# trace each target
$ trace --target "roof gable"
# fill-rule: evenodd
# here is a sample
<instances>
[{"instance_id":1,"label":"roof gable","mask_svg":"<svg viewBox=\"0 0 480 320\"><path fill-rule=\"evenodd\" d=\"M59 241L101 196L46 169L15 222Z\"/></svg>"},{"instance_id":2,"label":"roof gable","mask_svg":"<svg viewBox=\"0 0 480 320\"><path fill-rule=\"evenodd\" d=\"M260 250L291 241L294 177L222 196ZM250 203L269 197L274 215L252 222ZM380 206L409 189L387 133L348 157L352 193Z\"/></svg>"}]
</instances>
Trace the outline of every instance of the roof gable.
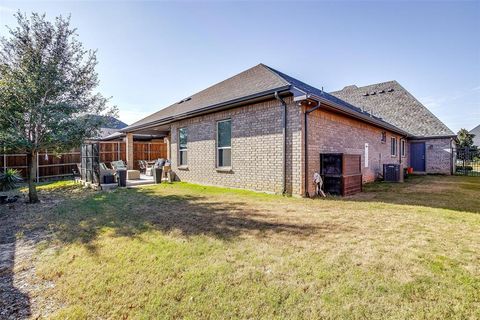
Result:
<instances>
[{"instance_id":1,"label":"roof gable","mask_svg":"<svg viewBox=\"0 0 480 320\"><path fill-rule=\"evenodd\" d=\"M260 64L218 83L188 97L138 121L131 125L131 127L136 127L166 118L176 116L204 108L227 102L268 91L284 87L290 84L273 72L263 64Z\"/></svg>"},{"instance_id":2,"label":"roof gable","mask_svg":"<svg viewBox=\"0 0 480 320\"><path fill-rule=\"evenodd\" d=\"M451 136L455 134L419 101L396 81L390 81L381 83L360 87L354 85L348 86L341 90L333 92L331 94L350 103L355 105L397 127L406 131L414 136L422 137L447 136Z\"/></svg>"},{"instance_id":3,"label":"roof gable","mask_svg":"<svg viewBox=\"0 0 480 320\"><path fill-rule=\"evenodd\" d=\"M344 101L335 96L318 89L263 64L258 65L214 85L157 112L141 120L120 131L127 132L131 130L140 129L153 125L174 121L180 118L187 117L199 114L203 112L209 112L215 109L231 106L249 99L271 95L275 92L286 91L300 91L308 95L312 95L328 101L337 108L346 112L353 116L400 133L406 135L406 132L352 104Z\"/></svg>"}]
</instances>

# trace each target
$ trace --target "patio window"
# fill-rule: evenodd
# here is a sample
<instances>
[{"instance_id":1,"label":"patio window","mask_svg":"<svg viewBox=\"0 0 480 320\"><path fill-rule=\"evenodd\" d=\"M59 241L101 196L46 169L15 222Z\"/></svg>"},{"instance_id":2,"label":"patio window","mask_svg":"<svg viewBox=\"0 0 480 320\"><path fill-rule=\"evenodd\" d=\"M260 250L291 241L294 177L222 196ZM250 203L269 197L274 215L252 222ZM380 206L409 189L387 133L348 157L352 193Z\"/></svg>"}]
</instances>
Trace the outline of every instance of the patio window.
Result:
<instances>
[{"instance_id":1,"label":"patio window","mask_svg":"<svg viewBox=\"0 0 480 320\"><path fill-rule=\"evenodd\" d=\"M406 147L405 140L403 139L401 139L401 146L400 144L401 152L401 156L404 157L406 156Z\"/></svg>"},{"instance_id":2,"label":"patio window","mask_svg":"<svg viewBox=\"0 0 480 320\"><path fill-rule=\"evenodd\" d=\"M397 154L397 138L393 137L391 139L391 154L392 156L396 156Z\"/></svg>"},{"instance_id":3,"label":"patio window","mask_svg":"<svg viewBox=\"0 0 480 320\"><path fill-rule=\"evenodd\" d=\"M187 164L187 128L180 128L178 132L179 134L178 138L179 142L179 166L186 166Z\"/></svg>"},{"instance_id":4,"label":"patio window","mask_svg":"<svg viewBox=\"0 0 480 320\"><path fill-rule=\"evenodd\" d=\"M231 167L231 121L229 118L228 120L224 120L217 122L217 167L221 168L224 167Z\"/></svg>"}]
</instances>

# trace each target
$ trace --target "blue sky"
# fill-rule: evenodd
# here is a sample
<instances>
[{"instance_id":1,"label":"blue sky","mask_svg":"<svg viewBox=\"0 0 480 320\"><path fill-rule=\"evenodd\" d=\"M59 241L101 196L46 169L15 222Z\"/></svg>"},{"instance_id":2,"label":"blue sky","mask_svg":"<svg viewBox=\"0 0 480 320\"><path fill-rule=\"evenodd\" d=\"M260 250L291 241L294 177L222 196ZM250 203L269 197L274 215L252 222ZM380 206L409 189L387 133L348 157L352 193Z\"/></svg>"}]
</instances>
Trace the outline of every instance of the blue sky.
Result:
<instances>
[{"instance_id":1,"label":"blue sky","mask_svg":"<svg viewBox=\"0 0 480 320\"><path fill-rule=\"evenodd\" d=\"M480 2L294 2L137 2L90 1L76 2L16 2L0 0L0 35L6 35L5 25L14 25L12 15L15 10L44 12L51 19L60 14L72 16L72 22L86 48L98 49L99 64L97 68L101 82L99 90L106 96L112 96L112 102L119 107L121 119L129 124L145 116L226 78L262 62L312 85L332 92L350 84L364 85L396 79L411 92L455 132L462 127L471 129L480 123Z\"/></svg>"}]
</instances>

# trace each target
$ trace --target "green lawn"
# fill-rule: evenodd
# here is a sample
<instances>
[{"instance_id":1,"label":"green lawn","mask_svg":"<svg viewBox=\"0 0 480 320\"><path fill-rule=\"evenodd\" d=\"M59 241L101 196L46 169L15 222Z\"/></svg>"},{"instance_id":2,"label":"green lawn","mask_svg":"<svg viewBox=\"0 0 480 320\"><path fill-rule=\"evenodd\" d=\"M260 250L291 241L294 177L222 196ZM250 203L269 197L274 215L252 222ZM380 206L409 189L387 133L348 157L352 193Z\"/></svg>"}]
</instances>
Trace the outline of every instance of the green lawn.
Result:
<instances>
[{"instance_id":1,"label":"green lawn","mask_svg":"<svg viewBox=\"0 0 480 320\"><path fill-rule=\"evenodd\" d=\"M366 186L364 193L345 199L334 198L313 200L292 198L182 183L168 184L100 193L84 192L64 183L41 186L44 192L58 193L71 198L32 220L28 228L46 227L51 237L39 244L36 274L40 281L51 281L54 285L42 292L43 296L56 301L63 307L54 314L55 318L125 318L146 319L150 318L195 319L255 318L396 319L480 319L480 179L472 177L450 177L428 176L411 178L404 184L378 183Z\"/></svg>"}]
</instances>

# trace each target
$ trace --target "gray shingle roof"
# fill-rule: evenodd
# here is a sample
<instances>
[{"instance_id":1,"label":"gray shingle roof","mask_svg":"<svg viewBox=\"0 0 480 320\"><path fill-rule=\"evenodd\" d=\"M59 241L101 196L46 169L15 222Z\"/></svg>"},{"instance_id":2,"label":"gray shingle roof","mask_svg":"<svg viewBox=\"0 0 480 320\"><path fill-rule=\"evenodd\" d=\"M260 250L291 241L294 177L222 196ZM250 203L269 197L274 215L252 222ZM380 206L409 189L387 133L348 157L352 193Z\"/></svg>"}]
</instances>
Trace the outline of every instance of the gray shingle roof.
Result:
<instances>
[{"instance_id":1,"label":"gray shingle roof","mask_svg":"<svg viewBox=\"0 0 480 320\"><path fill-rule=\"evenodd\" d=\"M348 86L341 90L330 93L335 96L367 111L393 125L409 133L414 136L421 137L448 136L454 136L453 132L420 102L396 81L391 81L360 87L354 85Z\"/></svg>"},{"instance_id":2,"label":"gray shingle roof","mask_svg":"<svg viewBox=\"0 0 480 320\"><path fill-rule=\"evenodd\" d=\"M288 82L269 70L261 64L256 66L218 83L191 96L181 100L179 103L175 103L143 119L132 124L131 127L136 127L170 117L175 116L227 102L268 91L278 89L289 85Z\"/></svg>"},{"instance_id":3,"label":"gray shingle roof","mask_svg":"<svg viewBox=\"0 0 480 320\"><path fill-rule=\"evenodd\" d=\"M478 125L478 126L468 132L475 135L473 139L474 143L475 144L473 145L480 146L480 125Z\"/></svg>"},{"instance_id":4,"label":"gray shingle roof","mask_svg":"<svg viewBox=\"0 0 480 320\"><path fill-rule=\"evenodd\" d=\"M222 104L227 104L242 99L256 95L276 91L286 90L295 87L306 93L312 94L323 98L350 110L356 113L360 116L370 116L370 114L357 107L334 96L267 66L263 64L258 65L236 75L169 106L135 123L121 131L125 132L135 128L141 128L152 123L167 122L178 116L189 114ZM375 117L369 117L381 125L390 125Z\"/></svg>"}]
</instances>

